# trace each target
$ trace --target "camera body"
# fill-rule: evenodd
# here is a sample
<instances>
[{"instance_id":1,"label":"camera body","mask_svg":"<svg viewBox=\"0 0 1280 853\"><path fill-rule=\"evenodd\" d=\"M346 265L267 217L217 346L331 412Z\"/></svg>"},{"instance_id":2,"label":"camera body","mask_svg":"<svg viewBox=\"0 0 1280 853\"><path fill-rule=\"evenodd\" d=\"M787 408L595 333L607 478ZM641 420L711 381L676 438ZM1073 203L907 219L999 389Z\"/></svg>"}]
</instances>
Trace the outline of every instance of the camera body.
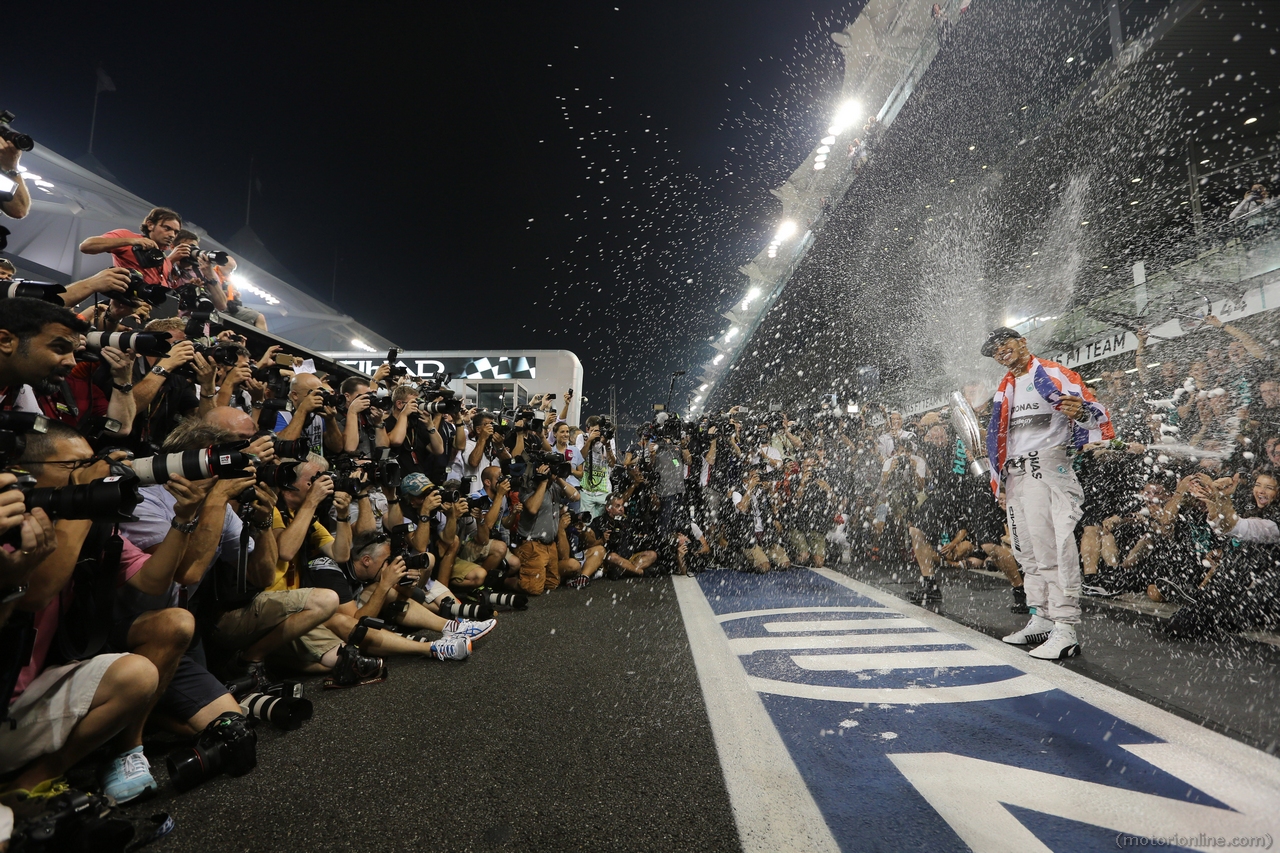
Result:
<instances>
[{"instance_id":1,"label":"camera body","mask_svg":"<svg viewBox=\"0 0 1280 853\"><path fill-rule=\"evenodd\" d=\"M115 301L120 301L135 305L140 301L144 301L153 306L161 305L168 297L168 289L158 284L149 284L138 270L129 269L129 283L124 291L110 293L110 298ZM138 247L133 247L136 254ZM146 251L159 251L157 250L142 250Z\"/></svg>"},{"instance_id":2,"label":"camera body","mask_svg":"<svg viewBox=\"0 0 1280 853\"><path fill-rule=\"evenodd\" d=\"M131 249L138 267L146 269L163 267L166 257L165 253L161 249L132 245Z\"/></svg>"},{"instance_id":3,"label":"camera body","mask_svg":"<svg viewBox=\"0 0 1280 853\"><path fill-rule=\"evenodd\" d=\"M234 712L224 712L207 726L199 736L195 745L189 749L172 751L166 759L171 780L178 791L186 791L222 772L235 776L243 775L256 767L256 733L242 714Z\"/></svg>"},{"instance_id":4,"label":"camera body","mask_svg":"<svg viewBox=\"0 0 1280 853\"><path fill-rule=\"evenodd\" d=\"M551 478L565 478L571 475L571 465L567 461L564 454L554 451L531 450L526 453L527 461L526 469L529 473L530 482L536 483ZM544 465L549 466L550 470L547 474L539 474L536 469Z\"/></svg>"}]
</instances>

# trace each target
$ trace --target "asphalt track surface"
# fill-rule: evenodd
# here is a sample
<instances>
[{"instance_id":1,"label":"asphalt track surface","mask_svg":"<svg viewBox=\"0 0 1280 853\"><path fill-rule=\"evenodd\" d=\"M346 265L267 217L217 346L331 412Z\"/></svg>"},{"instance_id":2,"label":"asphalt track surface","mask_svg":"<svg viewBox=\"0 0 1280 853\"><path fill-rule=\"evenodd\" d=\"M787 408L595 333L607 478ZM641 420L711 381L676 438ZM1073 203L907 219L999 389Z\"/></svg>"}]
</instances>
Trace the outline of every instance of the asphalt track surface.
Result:
<instances>
[{"instance_id":1,"label":"asphalt track surface","mask_svg":"<svg viewBox=\"0 0 1280 853\"><path fill-rule=\"evenodd\" d=\"M583 591L559 590L534 602L527 612L500 614L498 627L465 663L394 659L387 682L345 690L324 690L314 678L306 683L316 716L299 731L284 733L259 725L259 768L239 779L219 777L181 796L165 785L157 798L129 810L139 816L165 811L175 817L176 831L150 848L165 851L383 850L390 851L659 851L968 849L954 827L938 817L948 807L903 784L912 767L897 767L879 741L853 764L835 745L847 736L868 735L874 719L894 717L895 746L918 742L932 754L970 753L1004 767L1019 763L1017 746L1044 736L1027 729L1001 752L986 756L982 744L1004 740L961 725L973 714L945 717L946 706L921 706L912 718L881 703L844 703L830 721L832 703L799 696L733 694L715 680L744 670L732 662L734 647L749 676L827 684L818 655L842 653L833 648L791 658L770 648L799 648L810 640L777 641L789 629L767 620L807 619L803 614L715 623L726 611L821 602L883 607L909 590L910 574L875 565L836 572L868 584L860 594L805 569L762 577L714 571L693 579L597 582ZM1166 645L1146 623L1088 610L1084 626L1085 657L1065 664L1043 664L1149 701L1157 719L1165 710L1232 737L1230 748L1275 747L1276 660L1268 650L1211 644ZM943 620L902 603L896 615L936 618L935 632L963 623L994 636L1026 620L1007 612L1008 592L998 581L962 575L944 577ZM1051 850L1115 849L1106 834L1063 817L1045 818L1015 806L1010 812ZM757 706L768 711L727 743L707 714L723 718ZM957 639L947 648L906 647L899 652L960 656L981 653ZM1096 776L1067 763L1061 773L1111 786L1117 778ZM163 741L147 747L157 776L164 786ZM703 626L688 618L688 601L703 601ZM963 666L943 675L968 690ZM1158 742L1136 727L1126 742ZM872 682L900 686L883 670ZM1198 803L1221 802L1197 789ZM708 672L708 652L721 655Z\"/></svg>"},{"instance_id":2,"label":"asphalt track surface","mask_svg":"<svg viewBox=\"0 0 1280 853\"><path fill-rule=\"evenodd\" d=\"M150 848L164 853L239 851L580 851L739 851L740 846L689 647L670 579L596 583L583 590L561 589L535 600L527 611L499 614L499 628L481 640L465 663L394 658L386 683L326 691L312 678L306 692L315 703L315 717L296 732L280 733L259 725L258 768L242 778L219 777L180 796L164 783L163 750L147 750L163 793L131 811L142 816L165 810L177 821L173 833Z\"/></svg>"}]
</instances>

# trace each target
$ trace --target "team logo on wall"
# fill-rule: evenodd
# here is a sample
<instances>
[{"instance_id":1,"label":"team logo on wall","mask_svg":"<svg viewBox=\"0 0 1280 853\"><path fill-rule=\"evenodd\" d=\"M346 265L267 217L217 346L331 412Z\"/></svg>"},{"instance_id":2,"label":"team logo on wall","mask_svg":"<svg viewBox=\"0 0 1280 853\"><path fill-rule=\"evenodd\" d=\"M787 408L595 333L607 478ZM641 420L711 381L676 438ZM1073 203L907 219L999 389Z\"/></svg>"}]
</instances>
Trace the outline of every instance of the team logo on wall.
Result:
<instances>
[{"instance_id":1,"label":"team logo on wall","mask_svg":"<svg viewBox=\"0 0 1280 853\"><path fill-rule=\"evenodd\" d=\"M472 379L536 379L536 370L532 359L520 357L511 358L507 357L493 358L483 357L467 362L462 371L465 378Z\"/></svg>"}]
</instances>

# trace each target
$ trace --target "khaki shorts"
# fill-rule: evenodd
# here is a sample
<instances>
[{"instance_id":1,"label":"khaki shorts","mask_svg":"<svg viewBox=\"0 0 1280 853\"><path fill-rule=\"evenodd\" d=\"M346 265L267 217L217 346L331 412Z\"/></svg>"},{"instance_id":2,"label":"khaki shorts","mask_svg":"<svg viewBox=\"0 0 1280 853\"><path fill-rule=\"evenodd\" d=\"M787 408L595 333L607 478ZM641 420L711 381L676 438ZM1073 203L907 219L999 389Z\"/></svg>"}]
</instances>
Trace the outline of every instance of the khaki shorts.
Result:
<instances>
[{"instance_id":1,"label":"khaki shorts","mask_svg":"<svg viewBox=\"0 0 1280 853\"><path fill-rule=\"evenodd\" d=\"M467 562L473 564L483 563L491 553L492 538L483 545L479 545L473 541L462 542L457 558L457 563ZM460 576L455 567L454 579L465 576L465 572Z\"/></svg>"},{"instance_id":2,"label":"khaki shorts","mask_svg":"<svg viewBox=\"0 0 1280 853\"><path fill-rule=\"evenodd\" d=\"M305 589L264 592L260 593L245 607L224 613L215 626L212 636L219 644L232 649L240 649L250 646L269 633L288 617L305 609L312 591L309 587Z\"/></svg>"},{"instance_id":3,"label":"khaki shorts","mask_svg":"<svg viewBox=\"0 0 1280 853\"><path fill-rule=\"evenodd\" d=\"M342 645L344 641L323 625L312 629L287 645L280 648L268 655L268 659L278 662L284 665L296 667L318 662L332 650Z\"/></svg>"},{"instance_id":4,"label":"khaki shorts","mask_svg":"<svg viewBox=\"0 0 1280 853\"><path fill-rule=\"evenodd\" d=\"M36 678L9 708L10 721L0 725L0 772L7 772L24 766L40 756L56 752L64 746L74 728L88 713L99 685L111 665L126 655L122 654L102 654L87 660L47 669Z\"/></svg>"},{"instance_id":5,"label":"khaki shorts","mask_svg":"<svg viewBox=\"0 0 1280 853\"><path fill-rule=\"evenodd\" d=\"M521 563L519 574L519 588L528 595L538 595L556 588L559 584L558 550L556 544L546 544L527 539L515 552Z\"/></svg>"},{"instance_id":6,"label":"khaki shorts","mask_svg":"<svg viewBox=\"0 0 1280 853\"><path fill-rule=\"evenodd\" d=\"M821 559L825 558L825 535L815 531L806 531L799 529L791 529L789 533L789 539L793 549L797 553L805 553Z\"/></svg>"},{"instance_id":7,"label":"khaki shorts","mask_svg":"<svg viewBox=\"0 0 1280 853\"><path fill-rule=\"evenodd\" d=\"M771 562L776 565L782 565L789 562L789 558L781 545L773 544L766 549L759 546L753 546L743 549L743 553L754 567L767 566Z\"/></svg>"}]
</instances>

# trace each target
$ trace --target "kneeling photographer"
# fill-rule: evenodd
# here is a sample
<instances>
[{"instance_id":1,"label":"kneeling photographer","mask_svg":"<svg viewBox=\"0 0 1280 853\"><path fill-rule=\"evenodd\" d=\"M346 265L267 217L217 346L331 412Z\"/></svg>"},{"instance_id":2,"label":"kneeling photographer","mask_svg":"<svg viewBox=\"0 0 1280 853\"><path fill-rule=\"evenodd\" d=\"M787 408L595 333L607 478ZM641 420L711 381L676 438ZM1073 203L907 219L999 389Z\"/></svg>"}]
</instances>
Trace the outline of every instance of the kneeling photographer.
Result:
<instances>
[{"instance_id":1,"label":"kneeling photographer","mask_svg":"<svg viewBox=\"0 0 1280 853\"><path fill-rule=\"evenodd\" d=\"M605 513L594 519L586 531L587 549L602 545L605 552L603 568L607 577L613 581L627 576L644 577L657 560L657 553L652 550L639 550L634 531L626 513L626 497L617 493L608 495L605 505Z\"/></svg>"},{"instance_id":2,"label":"kneeling photographer","mask_svg":"<svg viewBox=\"0 0 1280 853\"><path fill-rule=\"evenodd\" d=\"M557 588L560 583L558 540L560 532L560 513L567 504L579 498L578 490L567 482L568 464L562 455L546 451L526 452L525 479L520 490L523 503L517 531L525 539L515 552L521 564L518 573L505 579L505 586L510 591L536 595Z\"/></svg>"}]
</instances>

